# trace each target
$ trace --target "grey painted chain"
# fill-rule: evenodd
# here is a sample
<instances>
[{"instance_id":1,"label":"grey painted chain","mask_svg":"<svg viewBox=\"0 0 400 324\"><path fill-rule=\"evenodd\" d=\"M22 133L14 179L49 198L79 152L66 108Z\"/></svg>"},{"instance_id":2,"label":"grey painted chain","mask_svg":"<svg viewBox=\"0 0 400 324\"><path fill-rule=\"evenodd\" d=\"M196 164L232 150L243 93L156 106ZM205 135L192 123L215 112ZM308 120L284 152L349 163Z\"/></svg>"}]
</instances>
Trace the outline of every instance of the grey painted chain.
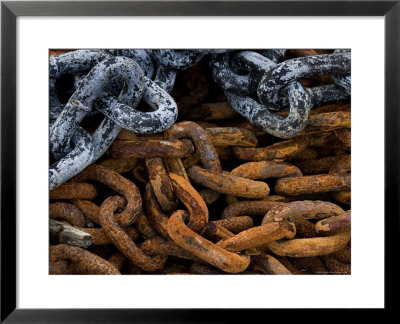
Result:
<instances>
[{"instance_id":1,"label":"grey painted chain","mask_svg":"<svg viewBox=\"0 0 400 324\"><path fill-rule=\"evenodd\" d=\"M112 57L104 52L88 51L77 51L58 56L51 60L50 69L50 147L52 160L58 160L51 165L49 171L50 189L53 189L74 176L102 156L118 135L122 128L129 129L139 133L152 133L164 131L174 123L177 117L177 107L175 102L168 93L173 87L175 80L176 72L164 67L158 68L154 81L143 75L143 69L150 78L154 72L154 68L151 57L146 51L132 51L120 53L111 52L111 54L123 54L133 58L123 57ZM81 73L90 70L87 74L79 77L74 83L76 89L66 105L62 106L57 94L55 86L57 78L68 72ZM79 126L80 122L93 111L94 108L106 116L97 129L91 136ZM142 112L135 109L142 98L155 112ZM163 90L157 83L165 87L167 91ZM71 150L71 141L76 146ZM126 90L121 92L124 83ZM115 97L119 90L120 95Z\"/></svg>"},{"instance_id":2,"label":"grey painted chain","mask_svg":"<svg viewBox=\"0 0 400 324\"><path fill-rule=\"evenodd\" d=\"M284 50L265 50L261 54L251 51L243 51L233 54L227 53L220 55L215 55L209 60L215 82L225 90L225 94L232 107L254 125L262 129L266 132L280 138L288 138L294 136L306 127L310 111L313 107L340 102L349 99L351 81L349 72L351 66L350 53L344 50L336 51L332 54L303 57L290 60L283 61ZM335 83L311 88L304 88L297 79L330 74ZM274 110L286 110L289 105L289 115L284 119L273 113ZM260 103L252 98L257 94Z\"/></svg>"},{"instance_id":3,"label":"grey painted chain","mask_svg":"<svg viewBox=\"0 0 400 324\"><path fill-rule=\"evenodd\" d=\"M330 54L318 55L285 60L286 49L269 49L262 52L218 49L186 50L168 50L111 49L107 50L79 50L60 55L50 57L49 75L50 95L50 150L52 163L49 169L50 175L50 190L66 181L100 158L114 141L123 128L142 134L149 134L161 132L167 129L176 121L178 112L176 103L169 94L173 89L178 71L187 69L207 57L214 80L224 91L227 99L235 110L250 121L254 125L275 136L282 138L288 138L294 136L306 127L310 111L313 107L348 100L351 94L351 59L349 50L337 50ZM298 79L329 74L333 80L332 84L309 88L304 87ZM79 125L83 119L88 119L103 115L103 120L91 135ZM69 81L69 100L59 97L58 91L59 83ZM150 112L144 112L136 108L142 100L154 110ZM285 119L273 113L274 110L290 110L288 115Z\"/></svg>"}]
</instances>

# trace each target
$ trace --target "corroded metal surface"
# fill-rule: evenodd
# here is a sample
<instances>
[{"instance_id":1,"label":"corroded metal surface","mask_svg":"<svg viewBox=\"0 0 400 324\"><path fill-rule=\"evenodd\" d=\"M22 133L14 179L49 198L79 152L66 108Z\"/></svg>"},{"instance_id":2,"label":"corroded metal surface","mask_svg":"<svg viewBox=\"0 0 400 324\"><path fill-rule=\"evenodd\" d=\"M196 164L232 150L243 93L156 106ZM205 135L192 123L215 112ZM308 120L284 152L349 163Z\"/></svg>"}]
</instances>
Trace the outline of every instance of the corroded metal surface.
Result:
<instances>
[{"instance_id":1,"label":"corroded metal surface","mask_svg":"<svg viewBox=\"0 0 400 324\"><path fill-rule=\"evenodd\" d=\"M266 213L262 223L265 224L270 222L274 222L278 221L285 220L291 221L301 219L322 219L343 214L344 210L338 206L332 203L323 201L297 201L291 202L274 207Z\"/></svg>"},{"instance_id":2,"label":"corroded metal surface","mask_svg":"<svg viewBox=\"0 0 400 324\"><path fill-rule=\"evenodd\" d=\"M274 242L267 244L270 251L278 255L292 257L310 257L323 255L332 253L342 249L349 243L350 239L350 232L346 231L332 236L324 237L309 238L297 239L290 240L286 242Z\"/></svg>"},{"instance_id":3,"label":"corroded metal surface","mask_svg":"<svg viewBox=\"0 0 400 324\"><path fill-rule=\"evenodd\" d=\"M190 215L188 224L188 228L192 230L197 233L202 234L204 231L208 221L208 209L205 202L196 190L182 177L171 172L169 175L170 178L177 197L188 209Z\"/></svg>"},{"instance_id":4,"label":"corroded metal surface","mask_svg":"<svg viewBox=\"0 0 400 324\"><path fill-rule=\"evenodd\" d=\"M281 263L275 258L270 255L266 254L264 255L255 257L252 266L254 270L263 272L268 274L281 275L290 275L293 273L289 270Z\"/></svg>"},{"instance_id":5,"label":"corroded metal surface","mask_svg":"<svg viewBox=\"0 0 400 324\"><path fill-rule=\"evenodd\" d=\"M89 234L93 237L93 240L92 245L105 245L112 244L112 242L108 237L104 229L100 228L79 228L79 230L83 231ZM136 240L140 235L137 229L133 227L128 227L123 229L124 232L129 236L132 241Z\"/></svg>"},{"instance_id":6,"label":"corroded metal surface","mask_svg":"<svg viewBox=\"0 0 400 324\"><path fill-rule=\"evenodd\" d=\"M97 190L93 185L86 183L69 182L62 185L57 188L50 191L50 199L94 199L97 195Z\"/></svg>"},{"instance_id":7,"label":"corroded metal surface","mask_svg":"<svg viewBox=\"0 0 400 324\"><path fill-rule=\"evenodd\" d=\"M166 260L166 255L158 255L152 258L149 257L143 253L117 223L113 216L116 209L123 207L124 203L123 198L116 196L108 198L106 201L104 201L101 207L100 218L101 225L110 241L130 260L137 266L143 270L148 271L155 271L162 268Z\"/></svg>"},{"instance_id":8,"label":"corroded metal surface","mask_svg":"<svg viewBox=\"0 0 400 324\"><path fill-rule=\"evenodd\" d=\"M163 162L161 158L146 158L145 161L150 180L154 193L163 210L167 212L174 210L177 204L176 199L171 182L165 169Z\"/></svg>"},{"instance_id":9,"label":"corroded metal surface","mask_svg":"<svg viewBox=\"0 0 400 324\"><path fill-rule=\"evenodd\" d=\"M315 228L317 233L322 236L328 236L333 235L339 233L343 231L347 231L351 229L351 211L349 211L337 216L333 216L319 221L315 224Z\"/></svg>"},{"instance_id":10,"label":"corroded metal surface","mask_svg":"<svg viewBox=\"0 0 400 324\"><path fill-rule=\"evenodd\" d=\"M285 178L279 179L276 183L275 187L275 191L279 194L288 195L296 195L313 194L346 190L350 189L351 185L351 178L350 174L340 175L341 174L334 175L322 174L320 175L315 175L299 177L289 178Z\"/></svg>"},{"instance_id":11,"label":"corroded metal surface","mask_svg":"<svg viewBox=\"0 0 400 324\"><path fill-rule=\"evenodd\" d=\"M133 223L136 219L142 208L142 202L140 193L135 184L113 171L99 165L91 165L73 179L76 181L94 180L103 183L124 196L127 201L124 211L116 216L118 222L121 226L126 227Z\"/></svg>"},{"instance_id":12,"label":"corroded metal surface","mask_svg":"<svg viewBox=\"0 0 400 324\"><path fill-rule=\"evenodd\" d=\"M264 216L271 209L276 206L281 205L281 203L272 201L241 201L230 205L224 209L221 215L221 219L228 219L239 216L246 215Z\"/></svg>"},{"instance_id":13,"label":"corroded metal surface","mask_svg":"<svg viewBox=\"0 0 400 324\"><path fill-rule=\"evenodd\" d=\"M225 240L217 242L217 245L229 251L238 252L250 248L261 246L267 243L285 238L292 239L296 233L296 229L294 224L289 222L282 221L280 222L273 222L265 224L245 230L234 236Z\"/></svg>"},{"instance_id":14,"label":"corroded metal surface","mask_svg":"<svg viewBox=\"0 0 400 324\"><path fill-rule=\"evenodd\" d=\"M81 248L69 245L63 244L58 244L60 245L50 246L50 260L54 262L62 260L69 260L80 265L82 267L89 273L94 274L107 274L111 275L120 274L117 268L109 262L86 250Z\"/></svg>"},{"instance_id":15,"label":"corroded metal surface","mask_svg":"<svg viewBox=\"0 0 400 324\"><path fill-rule=\"evenodd\" d=\"M253 162L245 163L236 168L231 171L232 176L233 175L250 179L257 179L278 178L299 176L303 175L299 168L291 164L284 162L261 161L259 162Z\"/></svg>"},{"instance_id":16,"label":"corroded metal surface","mask_svg":"<svg viewBox=\"0 0 400 324\"><path fill-rule=\"evenodd\" d=\"M61 202L56 202L58 203L54 203L50 204L49 209L49 214L50 218L55 219L61 219L65 220L71 224L72 225L76 226L81 227L85 226L85 218L84 216L78 208L73 205Z\"/></svg>"},{"instance_id":17,"label":"corroded metal surface","mask_svg":"<svg viewBox=\"0 0 400 324\"><path fill-rule=\"evenodd\" d=\"M187 170L189 177L196 183L221 193L248 198L262 198L268 196L270 191L269 187L265 182L255 181L240 177L209 171L197 166L194 166Z\"/></svg>"},{"instance_id":18,"label":"corroded metal surface","mask_svg":"<svg viewBox=\"0 0 400 324\"><path fill-rule=\"evenodd\" d=\"M168 232L173 241L177 244L201 259L222 270L229 273L234 273L243 272L248 266L251 259L247 256L241 256L221 248L192 231L185 224L184 219L187 218L184 211L177 211L171 215L168 224Z\"/></svg>"},{"instance_id":19,"label":"corroded metal surface","mask_svg":"<svg viewBox=\"0 0 400 324\"><path fill-rule=\"evenodd\" d=\"M214 146L236 146L253 147L257 146L258 142L256 137L254 133L243 129L231 127L221 127L219 128L206 128L207 135L209 139Z\"/></svg>"},{"instance_id":20,"label":"corroded metal surface","mask_svg":"<svg viewBox=\"0 0 400 324\"><path fill-rule=\"evenodd\" d=\"M50 249L49 274L154 274L158 275L213 274L271 275L276 274L310 275L351 274L351 99L350 50L278 49L257 50L169 49L108 49L104 50L72 50L51 55L49 69L50 161L49 165L50 211Z\"/></svg>"},{"instance_id":21,"label":"corroded metal surface","mask_svg":"<svg viewBox=\"0 0 400 324\"><path fill-rule=\"evenodd\" d=\"M194 149L190 141L184 140L178 140L170 139L172 140L150 139L146 140L142 139L137 139L133 141L115 141L108 151L110 155L116 158L124 158L135 157L140 158L163 157L181 157L193 153Z\"/></svg>"},{"instance_id":22,"label":"corroded metal surface","mask_svg":"<svg viewBox=\"0 0 400 324\"><path fill-rule=\"evenodd\" d=\"M296 155L307 148L308 144L308 138L301 138L299 139L292 139L285 141L279 142L270 146L262 148L251 148L233 147L233 153L235 157L241 160L248 161L278 160L282 160L287 159Z\"/></svg>"}]
</instances>

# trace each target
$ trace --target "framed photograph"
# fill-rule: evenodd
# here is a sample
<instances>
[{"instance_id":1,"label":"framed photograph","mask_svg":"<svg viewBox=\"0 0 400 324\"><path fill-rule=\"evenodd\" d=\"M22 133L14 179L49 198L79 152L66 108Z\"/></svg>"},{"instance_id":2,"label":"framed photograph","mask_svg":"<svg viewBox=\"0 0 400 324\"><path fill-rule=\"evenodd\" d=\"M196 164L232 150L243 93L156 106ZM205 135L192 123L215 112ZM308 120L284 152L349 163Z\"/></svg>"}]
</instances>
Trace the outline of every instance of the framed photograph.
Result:
<instances>
[{"instance_id":1,"label":"framed photograph","mask_svg":"<svg viewBox=\"0 0 400 324\"><path fill-rule=\"evenodd\" d=\"M264 316L269 309L335 308L392 309L394 301L388 296L398 280L391 262L398 230L399 73L400 7L399 1L72 1L1 1L1 321L7 323L53 322L57 323L116 322L237 322L239 312L249 316Z\"/></svg>"}]
</instances>

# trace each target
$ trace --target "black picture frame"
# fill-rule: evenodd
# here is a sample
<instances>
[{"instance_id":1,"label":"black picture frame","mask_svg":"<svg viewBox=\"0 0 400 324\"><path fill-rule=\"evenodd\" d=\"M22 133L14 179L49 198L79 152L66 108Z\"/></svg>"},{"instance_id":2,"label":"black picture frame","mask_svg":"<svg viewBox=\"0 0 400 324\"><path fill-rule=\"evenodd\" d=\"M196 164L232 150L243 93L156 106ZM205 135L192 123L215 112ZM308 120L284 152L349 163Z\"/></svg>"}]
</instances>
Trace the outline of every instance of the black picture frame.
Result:
<instances>
[{"instance_id":1,"label":"black picture frame","mask_svg":"<svg viewBox=\"0 0 400 324\"><path fill-rule=\"evenodd\" d=\"M399 182L400 178L399 165L400 145L399 141L400 101L400 0L394 1L122 1L1 1L1 8L1 322L10 323L83 323L172 322L176 323L219 322L236 322L242 315L253 316L267 320L265 310L218 309L213 311L178 309L24 309L16 308L16 148L16 20L20 16L384 16L385 22L385 192L385 309L389 310L395 308L396 300L389 297L399 282L395 267L388 265L397 256L396 245L389 243L399 235Z\"/></svg>"}]
</instances>

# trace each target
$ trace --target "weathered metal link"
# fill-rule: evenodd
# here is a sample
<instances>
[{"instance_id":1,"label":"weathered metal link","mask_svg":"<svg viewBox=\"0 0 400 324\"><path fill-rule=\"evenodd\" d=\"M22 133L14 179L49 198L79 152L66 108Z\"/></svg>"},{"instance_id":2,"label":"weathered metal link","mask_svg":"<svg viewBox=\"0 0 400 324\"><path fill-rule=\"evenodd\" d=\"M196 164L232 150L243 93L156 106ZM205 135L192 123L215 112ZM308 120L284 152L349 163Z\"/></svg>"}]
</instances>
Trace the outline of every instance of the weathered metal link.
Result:
<instances>
[{"instance_id":1,"label":"weathered metal link","mask_svg":"<svg viewBox=\"0 0 400 324\"><path fill-rule=\"evenodd\" d=\"M319 86L307 89L308 93L309 92L311 104L312 107L316 107L329 104L334 104L349 100L350 96L347 92L343 91L343 89L333 84L328 84L330 85Z\"/></svg>"},{"instance_id":2,"label":"weathered metal link","mask_svg":"<svg viewBox=\"0 0 400 324\"><path fill-rule=\"evenodd\" d=\"M208 209L206 204L203 199L195 189L182 177L178 175L173 173L169 173L169 176L176 195L179 200L186 206L189 211L190 216L189 221L187 225L189 229L199 234L203 233L206 227L208 220Z\"/></svg>"},{"instance_id":3,"label":"weathered metal link","mask_svg":"<svg viewBox=\"0 0 400 324\"><path fill-rule=\"evenodd\" d=\"M257 148L232 147L232 150L235 157L241 160L248 161L278 160L290 159L292 157L296 156L308 147L309 142L307 137L302 137L279 142L267 147Z\"/></svg>"},{"instance_id":4,"label":"weathered metal link","mask_svg":"<svg viewBox=\"0 0 400 324\"><path fill-rule=\"evenodd\" d=\"M257 216L263 216L270 210L274 207L282 204L282 203L270 201L240 201L230 205L224 209L221 215L221 219L229 219L240 216L244 215Z\"/></svg>"},{"instance_id":5,"label":"weathered metal link","mask_svg":"<svg viewBox=\"0 0 400 324\"><path fill-rule=\"evenodd\" d=\"M284 265L271 255L265 254L266 255L257 256L255 257L253 263L252 261L252 266L253 270L260 271L267 274L278 275L292 275L292 272L285 267Z\"/></svg>"},{"instance_id":6,"label":"weathered metal link","mask_svg":"<svg viewBox=\"0 0 400 324\"><path fill-rule=\"evenodd\" d=\"M260 54L250 51L243 51L233 56L233 62L245 70L250 72L257 77L257 82L259 83L264 75L277 65L275 62ZM306 89L310 97L311 107L316 107L325 104L335 103L348 100L349 96L343 89L333 84L319 86ZM284 106L289 106L288 99L284 96L280 99ZM288 88L286 87L281 93L287 92ZM315 55L319 55L314 50Z\"/></svg>"},{"instance_id":7,"label":"weathered metal link","mask_svg":"<svg viewBox=\"0 0 400 324\"><path fill-rule=\"evenodd\" d=\"M50 148L54 158L59 159L65 154L65 149L71 136L74 132L77 126L82 120L86 114L92 110L94 102L102 94L105 87L113 80L118 78L122 78L128 83L127 90L120 100L130 104L128 111L120 111L123 115L127 114L131 107L136 107L142 96L144 84L144 78L143 73L139 66L131 59L120 57L113 57L100 62L89 72L85 78L85 82L76 90L57 119L50 127ZM118 101L114 97L106 97L109 104L117 105ZM97 109L104 109L103 113L113 114L107 108L107 106L96 106Z\"/></svg>"},{"instance_id":8,"label":"weathered metal link","mask_svg":"<svg viewBox=\"0 0 400 324\"><path fill-rule=\"evenodd\" d=\"M49 61L49 75L53 78L58 78L65 74L72 74L84 71L88 71L101 61L111 56L102 51L94 50L77 50L73 51L59 55L54 55L50 56Z\"/></svg>"},{"instance_id":9,"label":"weathered metal link","mask_svg":"<svg viewBox=\"0 0 400 324\"><path fill-rule=\"evenodd\" d=\"M140 134L151 134L161 132L169 128L176 120L178 113L177 105L171 96L154 82L146 77L143 77L144 82L143 99L148 105L156 110L151 112L143 112L135 109L137 102L132 106L117 101L111 97L105 97L101 99L101 110L107 117L111 119L121 127Z\"/></svg>"},{"instance_id":10,"label":"weathered metal link","mask_svg":"<svg viewBox=\"0 0 400 324\"><path fill-rule=\"evenodd\" d=\"M116 138L121 130L121 127L113 122L110 118L104 118L94 133L92 134L94 150L93 156L90 163L93 163L99 159L106 151Z\"/></svg>"},{"instance_id":11,"label":"weathered metal link","mask_svg":"<svg viewBox=\"0 0 400 324\"><path fill-rule=\"evenodd\" d=\"M196 183L209 188L217 192L230 195L248 198L262 198L268 196L270 191L268 184L264 182L251 180L246 178L239 177L216 172L209 171L197 166L193 166L187 171L190 178Z\"/></svg>"},{"instance_id":12,"label":"weathered metal link","mask_svg":"<svg viewBox=\"0 0 400 324\"><path fill-rule=\"evenodd\" d=\"M150 54L145 50L141 49L107 49L106 52L114 56L122 56L127 57L135 61L140 67L148 78L152 78L155 70L154 67L153 61Z\"/></svg>"},{"instance_id":13,"label":"weathered metal link","mask_svg":"<svg viewBox=\"0 0 400 324\"><path fill-rule=\"evenodd\" d=\"M261 161L259 162L251 162L245 163L232 170L231 173L233 175L250 179L263 179L272 178L295 177L303 175L299 168L289 163L283 162Z\"/></svg>"},{"instance_id":14,"label":"weathered metal link","mask_svg":"<svg viewBox=\"0 0 400 324\"><path fill-rule=\"evenodd\" d=\"M315 228L315 224L305 219L296 219L292 221L295 225L296 229L296 237L310 238L318 236L317 235Z\"/></svg>"},{"instance_id":15,"label":"weathered metal link","mask_svg":"<svg viewBox=\"0 0 400 324\"><path fill-rule=\"evenodd\" d=\"M186 139L177 140L175 139L168 140L154 139L148 139L146 140L139 139L132 141L116 141L109 147L108 154L116 158L128 158L132 157L143 158L172 157L183 157L193 153L194 152L194 148L190 140Z\"/></svg>"},{"instance_id":16,"label":"weathered metal link","mask_svg":"<svg viewBox=\"0 0 400 324\"><path fill-rule=\"evenodd\" d=\"M200 155L200 159L204 167L209 170L216 172L221 172L222 170L218 157L214 147L211 144L206 131L195 123L186 121L175 124L164 133L164 138L169 140L172 139L180 139L188 137L192 140L195 146L197 151Z\"/></svg>"},{"instance_id":17,"label":"weathered metal link","mask_svg":"<svg viewBox=\"0 0 400 324\"><path fill-rule=\"evenodd\" d=\"M287 51L286 49L267 49L269 50L264 50L262 53L262 55L274 62L277 63L279 63L283 61Z\"/></svg>"},{"instance_id":18,"label":"weathered metal link","mask_svg":"<svg viewBox=\"0 0 400 324\"><path fill-rule=\"evenodd\" d=\"M213 230L213 225L217 225L223 227L229 231L235 234L250 228L253 226L253 221L251 217L245 216L236 216L238 217L217 220L213 221L210 221L207 225L204 235L208 235L207 234L211 235Z\"/></svg>"},{"instance_id":19,"label":"weathered metal link","mask_svg":"<svg viewBox=\"0 0 400 324\"><path fill-rule=\"evenodd\" d=\"M101 206L100 217L101 226L110 240L126 257L142 270L152 272L162 269L168 256L162 255L158 255L152 258L143 253L123 230L123 229L119 227L114 217L114 213L118 208L122 208L124 205L124 200L120 197L114 196L105 200Z\"/></svg>"},{"instance_id":20,"label":"weathered metal link","mask_svg":"<svg viewBox=\"0 0 400 324\"><path fill-rule=\"evenodd\" d=\"M189 252L175 244L173 241L167 241L159 237L153 237L155 238L150 238L143 242L139 245L140 249L147 255L156 255L158 254L169 255L185 259L193 260L194 261L200 260L195 256Z\"/></svg>"},{"instance_id":21,"label":"weathered metal link","mask_svg":"<svg viewBox=\"0 0 400 324\"><path fill-rule=\"evenodd\" d=\"M230 53L224 53L222 54L213 55L210 60L210 66L213 76L214 80L220 87L226 91L230 91L242 95L248 95L256 92L258 80L250 73L243 75L237 73L231 68L230 63Z\"/></svg>"},{"instance_id":22,"label":"weathered metal link","mask_svg":"<svg viewBox=\"0 0 400 324\"><path fill-rule=\"evenodd\" d=\"M201 259L222 270L229 273L234 273L243 272L249 265L250 261L250 257L233 253L221 248L192 231L185 224L185 220L188 220L188 216L184 211L178 210L172 214L168 222L168 232L173 241L178 245Z\"/></svg>"},{"instance_id":23,"label":"weathered metal link","mask_svg":"<svg viewBox=\"0 0 400 324\"><path fill-rule=\"evenodd\" d=\"M91 221L97 224L101 224L98 217L100 212L100 208L90 200L78 199L74 199L70 202L75 206L83 213L83 215Z\"/></svg>"},{"instance_id":24,"label":"weathered metal link","mask_svg":"<svg viewBox=\"0 0 400 324\"><path fill-rule=\"evenodd\" d=\"M161 65L158 65L154 81L157 85L168 93L170 93L172 90L175 83L177 71L176 69L169 68L164 66L160 64Z\"/></svg>"},{"instance_id":25,"label":"weathered metal link","mask_svg":"<svg viewBox=\"0 0 400 324\"><path fill-rule=\"evenodd\" d=\"M200 61L204 55L203 50L180 50L160 49L158 50L151 50L153 57L160 63L165 66L176 69L186 69Z\"/></svg>"},{"instance_id":26,"label":"weathered metal link","mask_svg":"<svg viewBox=\"0 0 400 324\"><path fill-rule=\"evenodd\" d=\"M264 224L260 226L254 227L243 231L233 237L218 242L217 245L229 251L238 252L246 249L253 248L265 245L267 243L285 238L291 239L295 237L296 231L295 225L292 223L284 221L278 221Z\"/></svg>"},{"instance_id":27,"label":"weathered metal link","mask_svg":"<svg viewBox=\"0 0 400 324\"><path fill-rule=\"evenodd\" d=\"M234 146L253 147L257 146L258 142L256 137L254 133L243 129L231 127L221 127L219 128L206 128L207 137L211 141L214 146Z\"/></svg>"},{"instance_id":28,"label":"weathered metal link","mask_svg":"<svg viewBox=\"0 0 400 324\"><path fill-rule=\"evenodd\" d=\"M198 153L203 166L208 170L216 172L222 172L222 168L218 156L214 147L210 141L204 128L195 123L184 121L174 125L163 134L166 139L178 139L188 137L192 140L196 148L196 153ZM182 163L181 159L172 159L168 158L166 162L166 166L169 172L173 172L187 180L190 184L189 178ZM219 196L218 192L209 189L205 189L200 192L201 195L208 205L209 204L217 200Z\"/></svg>"},{"instance_id":29,"label":"weathered metal link","mask_svg":"<svg viewBox=\"0 0 400 324\"><path fill-rule=\"evenodd\" d=\"M332 236L325 237L305 238L299 239L295 239L284 242L273 242L268 244L269 250L275 254L282 256L295 257L310 257L323 255L330 254L342 249L349 243L350 239L350 232L346 231Z\"/></svg>"},{"instance_id":30,"label":"weathered metal link","mask_svg":"<svg viewBox=\"0 0 400 324\"><path fill-rule=\"evenodd\" d=\"M262 129L270 134L280 138L287 138L292 137L303 130L306 126L311 108L311 102L309 94L299 82L291 82L288 86L288 98L290 105L290 110L289 115L285 118L276 115L267 108L250 97L244 97L231 92L225 92L226 97L234 109L240 114L247 119L254 125Z\"/></svg>"},{"instance_id":31,"label":"weathered metal link","mask_svg":"<svg viewBox=\"0 0 400 324\"><path fill-rule=\"evenodd\" d=\"M100 182L108 186L122 195L126 198L127 204L123 212L120 213L115 216L119 225L123 227L127 227L133 223L134 223L142 209L142 201L140 193L135 184L113 171L99 165L91 165L74 178L75 181L79 181L92 180Z\"/></svg>"},{"instance_id":32,"label":"weathered metal link","mask_svg":"<svg viewBox=\"0 0 400 324\"><path fill-rule=\"evenodd\" d=\"M257 82L261 82L260 81L263 75L271 69L276 66L276 62L268 58L263 55L253 51L242 51L233 55L231 60L233 64L237 66L246 71L250 72L257 77Z\"/></svg>"},{"instance_id":33,"label":"weathered metal link","mask_svg":"<svg viewBox=\"0 0 400 324\"><path fill-rule=\"evenodd\" d=\"M161 236L165 238L169 238L167 230L168 217L163 212L160 205L157 200L155 195L154 190L150 182L146 186L144 197L145 209L149 220L153 227Z\"/></svg>"},{"instance_id":34,"label":"weathered metal link","mask_svg":"<svg viewBox=\"0 0 400 324\"><path fill-rule=\"evenodd\" d=\"M304 133L308 134L314 132L321 132L321 130L326 131L343 128L351 128L351 113L346 111L339 111L337 112L329 112L317 114L310 116L308 123L305 129L304 128Z\"/></svg>"},{"instance_id":35,"label":"weathered metal link","mask_svg":"<svg viewBox=\"0 0 400 324\"><path fill-rule=\"evenodd\" d=\"M351 229L351 211L348 211L338 216L334 216L318 221L315 225L315 229L318 234L324 236L328 236L333 235L339 233L343 231L347 231Z\"/></svg>"},{"instance_id":36,"label":"weathered metal link","mask_svg":"<svg viewBox=\"0 0 400 324\"><path fill-rule=\"evenodd\" d=\"M209 222L204 233L204 237L211 241L216 242L220 241L221 240L228 239L234 236L236 236L235 235L224 227L216 223Z\"/></svg>"},{"instance_id":37,"label":"weathered metal link","mask_svg":"<svg viewBox=\"0 0 400 324\"><path fill-rule=\"evenodd\" d=\"M91 235L92 235L93 239L92 245L105 245L112 244L112 242L107 235L104 229L100 228L85 228L81 227L78 229ZM123 230L129 237L132 241L133 241L139 238L139 232L136 228L132 227L128 227L123 229Z\"/></svg>"},{"instance_id":38,"label":"weathered metal link","mask_svg":"<svg viewBox=\"0 0 400 324\"><path fill-rule=\"evenodd\" d=\"M163 210L167 212L174 210L177 205L177 203L173 188L161 158L146 158L145 161L151 184L155 195Z\"/></svg>"},{"instance_id":39,"label":"weathered metal link","mask_svg":"<svg viewBox=\"0 0 400 324\"><path fill-rule=\"evenodd\" d=\"M335 175L321 174L319 175L315 175L299 177L288 178L284 178L278 179L275 186L275 190L278 194L287 195L296 195L313 194L339 191L348 190L351 188L351 174L339 174Z\"/></svg>"},{"instance_id":40,"label":"weathered metal link","mask_svg":"<svg viewBox=\"0 0 400 324\"><path fill-rule=\"evenodd\" d=\"M64 260L69 260L76 263L90 274L100 274L119 275L120 273L116 267L109 262L86 250L81 248L69 245L64 244L60 244L55 246L50 246L50 260L53 262Z\"/></svg>"},{"instance_id":41,"label":"weathered metal link","mask_svg":"<svg viewBox=\"0 0 400 324\"><path fill-rule=\"evenodd\" d=\"M56 87L57 81L61 76L68 74L74 74L87 71L94 67L98 63L103 60L110 57L107 53L101 51L85 50L78 50L59 55L54 55L49 58L49 81L50 88L50 120L55 120L63 108L64 105L61 103L58 97L58 92Z\"/></svg>"},{"instance_id":42,"label":"weathered metal link","mask_svg":"<svg viewBox=\"0 0 400 324\"><path fill-rule=\"evenodd\" d=\"M49 198L54 200L61 199L94 199L97 195L97 191L95 187L91 184L87 183L79 183L70 181L61 185L57 188L50 191Z\"/></svg>"},{"instance_id":43,"label":"weathered metal link","mask_svg":"<svg viewBox=\"0 0 400 324\"><path fill-rule=\"evenodd\" d=\"M78 208L73 205L67 203L61 202L56 202L58 203L54 203L50 204L49 209L49 214L50 218L55 219L62 219L67 221L68 222L72 225L80 227L84 227L86 222L84 216Z\"/></svg>"},{"instance_id":44,"label":"weathered metal link","mask_svg":"<svg viewBox=\"0 0 400 324\"><path fill-rule=\"evenodd\" d=\"M311 56L288 60L280 64L265 74L258 86L257 93L259 99L265 106L279 110L283 105L280 99L280 90L291 82L300 78L306 78L317 75L332 74L342 74L349 73L351 68L351 62L350 53L340 53L336 54L330 54Z\"/></svg>"},{"instance_id":45,"label":"weathered metal link","mask_svg":"<svg viewBox=\"0 0 400 324\"><path fill-rule=\"evenodd\" d=\"M341 74L334 74L333 73L332 78L336 85L340 86L341 87L350 95L351 93L351 73L343 75ZM351 55L351 51L347 49L338 49L333 52L335 53L347 53L350 55Z\"/></svg>"},{"instance_id":46,"label":"weathered metal link","mask_svg":"<svg viewBox=\"0 0 400 324\"><path fill-rule=\"evenodd\" d=\"M71 139L72 142L75 146L73 150L56 162L50 165L49 170L49 189L52 190L67 181L80 172L90 164L93 158L94 150L93 139L86 131L79 127L77 127L74 134Z\"/></svg>"},{"instance_id":47,"label":"weathered metal link","mask_svg":"<svg viewBox=\"0 0 400 324\"><path fill-rule=\"evenodd\" d=\"M296 201L283 204L274 207L267 212L262 222L264 224L271 222L281 221L285 220L290 221L301 219L318 219L318 220L340 215L344 213L344 210L338 206L332 203L324 201L306 201Z\"/></svg>"}]
</instances>

